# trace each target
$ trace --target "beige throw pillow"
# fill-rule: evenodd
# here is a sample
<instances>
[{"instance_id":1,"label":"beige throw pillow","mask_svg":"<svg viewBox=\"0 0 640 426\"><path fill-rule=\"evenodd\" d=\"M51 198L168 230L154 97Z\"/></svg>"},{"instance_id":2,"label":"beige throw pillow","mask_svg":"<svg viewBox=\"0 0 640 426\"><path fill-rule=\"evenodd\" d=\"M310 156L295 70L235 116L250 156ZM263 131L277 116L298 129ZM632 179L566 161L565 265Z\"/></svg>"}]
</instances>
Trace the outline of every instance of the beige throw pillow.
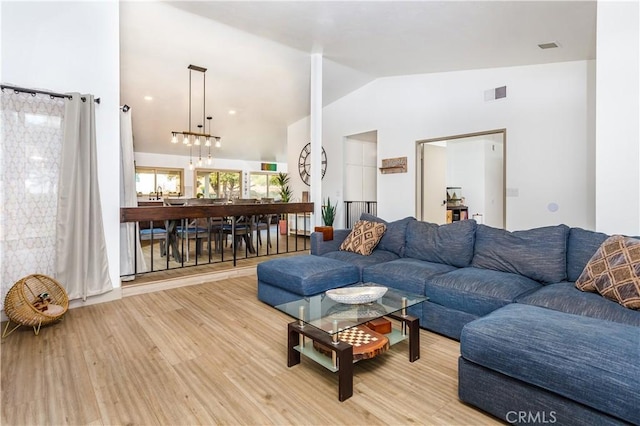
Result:
<instances>
[{"instance_id":1,"label":"beige throw pillow","mask_svg":"<svg viewBox=\"0 0 640 426\"><path fill-rule=\"evenodd\" d=\"M605 240L590 260L581 274L576 281L576 287L583 291L597 292L603 296L631 309L640 309L640 240L619 235L615 235Z\"/></svg>"},{"instance_id":2,"label":"beige throw pillow","mask_svg":"<svg viewBox=\"0 0 640 426\"><path fill-rule=\"evenodd\" d=\"M386 225L383 223L360 220L355 223L351 232L346 238L340 246L340 250L354 252L363 255L370 255L380 241L386 230Z\"/></svg>"}]
</instances>

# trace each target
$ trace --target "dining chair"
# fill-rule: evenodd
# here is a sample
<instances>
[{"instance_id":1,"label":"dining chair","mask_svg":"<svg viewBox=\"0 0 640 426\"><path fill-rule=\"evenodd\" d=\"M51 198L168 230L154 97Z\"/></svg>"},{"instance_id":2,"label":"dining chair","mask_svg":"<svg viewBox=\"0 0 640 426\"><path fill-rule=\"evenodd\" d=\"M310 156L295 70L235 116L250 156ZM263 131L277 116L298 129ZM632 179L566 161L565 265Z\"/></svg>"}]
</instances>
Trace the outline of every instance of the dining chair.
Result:
<instances>
[{"instance_id":1,"label":"dining chair","mask_svg":"<svg viewBox=\"0 0 640 426\"><path fill-rule=\"evenodd\" d=\"M235 253L237 249L241 244L243 240L247 247L247 251L252 254L256 252L255 248L253 244L252 234L255 227L255 215L246 215L244 216L238 216L227 220L222 226L222 233L225 237L225 246L228 242L228 236L232 235L232 247ZM235 225L233 222L235 219Z\"/></svg>"},{"instance_id":2,"label":"dining chair","mask_svg":"<svg viewBox=\"0 0 640 426\"><path fill-rule=\"evenodd\" d=\"M203 240L209 236L209 228L206 219L197 218L190 220L183 220L186 226L180 225L176 226L176 234L181 240L186 239L187 246L186 251L186 260L188 263L190 256L190 242L193 240L195 244L195 255L198 256L202 254L202 246ZM206 205L213 204L213 199L199 198L184 199L184 206Z\"/></svg>"},{"instance_id":3,"label":"dining chair","mask_svg":"<svg viewBox=\"0 0 640 426\"><path fill-rule=\"evenodd\" d=\"M261 231L266 229L267 233L267 243L268 247L272 247L270 233L271 222L274 215L272 214L263 214L258 216L256 220L256 224L257 242L260 247L262 244ZM261 204L269 204L274 203L274 198L261 198L260 201Z\"/></svg>"}]
</instances>

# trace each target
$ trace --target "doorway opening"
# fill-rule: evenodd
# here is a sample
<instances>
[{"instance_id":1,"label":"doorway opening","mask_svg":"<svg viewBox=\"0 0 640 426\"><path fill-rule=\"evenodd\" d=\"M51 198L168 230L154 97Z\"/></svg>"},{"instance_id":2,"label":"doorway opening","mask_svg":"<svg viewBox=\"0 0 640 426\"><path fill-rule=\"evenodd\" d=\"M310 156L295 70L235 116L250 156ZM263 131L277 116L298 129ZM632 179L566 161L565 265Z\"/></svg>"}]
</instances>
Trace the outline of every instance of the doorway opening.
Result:
<instances>
[{"instance_id":1,"label":"doorway opening","mask_svg":"<svg viewBox=\"0 0 640 426\"><path fill-rule=\"evenodd\" d=\"M440 224L450 223L457 220L474 219L479 223L499 228L506 228L506 128L475 133L442 137L417 141L416 146L416 156L419 160L416 172L416 217L420 220Z\"/></svg>"},{"instance_id":2,"label":"doorway opening","mask_svg":"<svg viewBox=\"0 0 640 426\"><path fill-rule=\"evenodd\" d=\"M344 206L344 225L346 229L351 228L363 212L377 215L377 129L367 132L346 136L344 140L344 178L343 182Z\"/></svg>"}]
</instances>

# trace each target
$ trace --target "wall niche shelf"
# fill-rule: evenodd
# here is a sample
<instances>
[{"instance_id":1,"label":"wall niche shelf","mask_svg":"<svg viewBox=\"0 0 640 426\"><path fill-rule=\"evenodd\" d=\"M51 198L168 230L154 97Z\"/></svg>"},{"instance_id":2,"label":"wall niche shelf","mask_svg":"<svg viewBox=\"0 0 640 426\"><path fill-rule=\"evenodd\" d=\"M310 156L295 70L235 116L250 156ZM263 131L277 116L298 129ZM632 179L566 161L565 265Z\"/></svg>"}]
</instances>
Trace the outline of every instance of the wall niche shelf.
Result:
<instances>
[{"instance_id":1,"label":"wall niche shelf","mask_svg":"<svg viewBox=\"0 0 640 426\"><path fill-rule=\"evenodd\" d=\"M402 173L407 173L407 157L398 157L396 158L382 159L382 163L380 169L381 174Z\"/></svg>"}]
</instances>

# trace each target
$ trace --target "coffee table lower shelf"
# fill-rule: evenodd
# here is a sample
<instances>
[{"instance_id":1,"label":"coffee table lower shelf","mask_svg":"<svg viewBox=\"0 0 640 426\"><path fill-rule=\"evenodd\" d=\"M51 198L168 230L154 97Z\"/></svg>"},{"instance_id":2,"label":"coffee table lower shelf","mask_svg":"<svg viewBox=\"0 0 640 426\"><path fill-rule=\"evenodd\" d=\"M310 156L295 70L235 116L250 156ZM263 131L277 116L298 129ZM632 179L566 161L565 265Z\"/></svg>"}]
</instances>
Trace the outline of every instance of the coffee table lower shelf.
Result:
<instances>
[{"instance_id":1,"label":"coffee table lower shelf","mask_svg":"<svg viewBox=\"0 0 640 426\"><path fill-rule=\"evenodd\" d=\"M330 334L324 331L309 325L301 326L299 321L288 323L288 347L287 366L291 367L300 363L300 353L331 371L338 373L338 399L342 402L353 395L353 364L358 361L353 359L353 348L350 344L340 341L334 343ZM401 330L393 329L391 333L385 334L389 341L390 346L407 339L409 340L409 361L413 362L420 358L419 325L419 318L408 315L404 316L391 314L386 316L400 321L409 330L404 334ZM331 349L335 353L336 361L336 367L332 358L314 349L312 341L316 341ZM302 346L300 344L301 336L306 337Z\"/></svg>"},{"instance_id":2,"label":"coffee table lower shelf","mask_svg":"<svg viewBox=\"0 0 640 426\"><path fill-rule=\"evenodd\" d=\"M294 349L324 367L333 372L339 371L339 367L334 367L332 358L326 355L314 348L313 341L312 339L304 339L304 346L296 345ZM392 346L400 342L409 338L408 334L404 336L400 330L393 329L392 332L384 335L389 341L389 346ZM353 364L361 360L355 359L354 358Z\"/></svg>"}]
</instances>

